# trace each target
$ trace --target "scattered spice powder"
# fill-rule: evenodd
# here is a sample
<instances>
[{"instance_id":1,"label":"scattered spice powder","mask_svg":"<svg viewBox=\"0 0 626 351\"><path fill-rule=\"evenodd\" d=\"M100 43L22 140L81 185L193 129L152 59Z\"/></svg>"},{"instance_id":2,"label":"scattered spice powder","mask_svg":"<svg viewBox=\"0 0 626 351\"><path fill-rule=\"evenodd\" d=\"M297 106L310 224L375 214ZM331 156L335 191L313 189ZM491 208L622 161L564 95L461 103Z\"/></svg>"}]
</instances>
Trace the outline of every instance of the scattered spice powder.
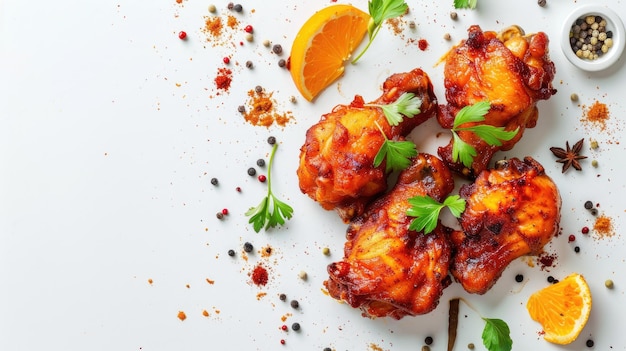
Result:
<instances>
[{"instance_id":1,"label":"scattered spice powder","mask_svg":"<svg viewBox=\"0 0 626 351\"><path fill-rule=\"evenodd\" d=\"M538 261L541 266L541 270L546 270L550 271L546 268L554 267L554 264L557 259L557 255L553 254L544 253L538 257Z\"/></svg>"},{"instance_id":2,"label":"scattered spice powder","mask_svg":"<svg viewBox=\"0 0 626 351\"><path fill-rule=\"evenodd\" d=\"M230 87L232 80L232 71L229 69L224 67L220 67L219 69L218 67L218 72L214 80L215 83L217 88L221 90L228 91Z\"/></svg>"},{"instance_id":3,"label":"scattered spice powder","mask_svg":"<svg viewBox=\"0 0 626 351\"><path fill-rule=\"evenodd\" d=\"M222 33L223 25L221 17L217 16L212 16L210 17L206 17L205 24L205 28L204 32L214 37L219 37Z\"/></svg>"},{"instance_id":4,"label":"scattered spice powder","mask_svg":"<svg viewBox=\"0 0 626 351\"><path fill-rule=\"evenodd\" d=\"M281 114L276 111L275 107L276 103L273 97L273 92L268 93L264 91L250 90L248 93L249 98L248 105L249 107L244 114L245 120L256 126L263 126L268 127L275 123L281 126L285 126L290 119L292 119L292 115L290 111Z\"/></svg>"},{"instance_id":5,"label":"scattered spice powder","mask_svg":"<svg viewBox=\"0 0 626 351\"><path fill-rule=\"evenodd\" d=\"M604 237L609 237L613 236L614 232L613 231L613 227L611 218L604 215L597 217L595 222L594 225L594 230L597 235L603 238Z\"/></svg>"},{"instance_id":6,"label":"scattered spice powder","mask_svg":"<svg viewBox=\"0 0 626 351\"><path fill-rule=\"evenodd\" d=\"M266 268L259 264L254 268L252 273L251 276L253 283L259 286L264 286L267 284L269 276L267 271Z\"/></svg>"},{"instance_id":7,"label":"scattered spice powder","mask_svg":"<svg viewBox=\"0 0 626 351\"><path fill-rule=\"evenodd\" d=\"M607 105L596 100L585 112L585 120L600 125L601 129L604 130L606 126L606 121L609 119L610 113Z\"/></svg>"}]
</instances>

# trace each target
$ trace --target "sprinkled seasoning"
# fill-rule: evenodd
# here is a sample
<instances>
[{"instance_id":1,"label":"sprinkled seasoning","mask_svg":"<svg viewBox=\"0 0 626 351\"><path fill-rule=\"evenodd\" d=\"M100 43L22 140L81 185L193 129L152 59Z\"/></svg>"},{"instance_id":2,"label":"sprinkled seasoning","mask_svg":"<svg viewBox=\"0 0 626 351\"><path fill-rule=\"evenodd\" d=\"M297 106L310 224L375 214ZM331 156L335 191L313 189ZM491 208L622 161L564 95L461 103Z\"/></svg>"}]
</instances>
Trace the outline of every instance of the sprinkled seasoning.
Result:
<instances>
[{"instance_id":1,"label":"sprinkled seasoning","mask_svg":"<svg viewBox=\"0 0 626 351\"><path fill-rule=\"evenodd\" d=\"M605 130L606 124L610 116L610 113L607 105L598 101L596 101L585 111L584 120L592 123L599 126L601 130Z\"/></svg>"},{"instance_id":2,"label":"sprinkled seasoning","mask_svg":"<svg viewBox=\"0 0 626 351\"><path fill-rule=\"evenodd\" d=\"M256 88L248 92L249 99L248 102L249 110L243 115L246 121L256 126L263 126L268 127L275 123L281 126L285 126L289 120L293 119L291 111L282 113L276 112L276 102L273 97L273 93L264 91L261 87L261 91L258 92Z\"/></svg>"},{"instance_id":3,"label":"sprinkled seasoning","mask_svg":"<svg viewBox=\"0 0 626 351\"><path fill-rule=\"evenodd\" d=\"M228 91L230 87L232 80L232 71L227 68L222 67L218 68L218 70L217 75L214 80L214 81L216 85L217 89Z\"/></svg>"},{"instance_id":4,"label":"sprinkled seasoning","mask_svg":"<svg viewBox=\"0 0 626 351\"><path fill-rule=\"evenodd\" d=\"M267 270L261 265L259 264L254 268L251 276L253 283L259 286L263 286L267 284L269 277Z\"/></svg>"},{"instance_id":5,"label":"sprinkled seasoning","mask_svg":"<svg viewBox=\"0 0 626 351\"><path fill-rule=\"evenodd\" d=\"M613 227L612 223L611 218L608 217L603 215L596 218L593 229L594 229L595 233L601 237L605 237L614 235L613 234Z\"/></svg>"}]
</instances>

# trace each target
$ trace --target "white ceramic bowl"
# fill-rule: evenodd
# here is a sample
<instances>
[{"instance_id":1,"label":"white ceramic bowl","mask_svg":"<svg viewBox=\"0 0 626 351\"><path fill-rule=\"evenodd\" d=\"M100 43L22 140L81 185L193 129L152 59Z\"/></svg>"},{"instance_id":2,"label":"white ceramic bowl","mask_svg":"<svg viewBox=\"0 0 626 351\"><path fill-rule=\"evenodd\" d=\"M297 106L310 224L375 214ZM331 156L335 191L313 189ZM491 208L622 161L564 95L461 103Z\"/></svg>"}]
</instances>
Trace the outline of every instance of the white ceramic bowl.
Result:
<instances>
[{"instance_id":1,"label":"white ceramic bowl","mask_svg":"<svg viewBox=\"0 0 626 351\"><path fill-rule=\"evenodd\" d=\"M603 6L590 4L581 6L570 13L563 24L561 43L563 53L572 64L581 69L587 71L600 71L609 67L619 59L625 47L625 40L624 25L618 14L612 10ZM569 33L573 24L577 19L589 15L598 15L607 21L607 30L613 32L613 46L605 53L598 58L593 60L586 59L578 57L571 47L569 37Z\"/></svg>"}]
</instances>

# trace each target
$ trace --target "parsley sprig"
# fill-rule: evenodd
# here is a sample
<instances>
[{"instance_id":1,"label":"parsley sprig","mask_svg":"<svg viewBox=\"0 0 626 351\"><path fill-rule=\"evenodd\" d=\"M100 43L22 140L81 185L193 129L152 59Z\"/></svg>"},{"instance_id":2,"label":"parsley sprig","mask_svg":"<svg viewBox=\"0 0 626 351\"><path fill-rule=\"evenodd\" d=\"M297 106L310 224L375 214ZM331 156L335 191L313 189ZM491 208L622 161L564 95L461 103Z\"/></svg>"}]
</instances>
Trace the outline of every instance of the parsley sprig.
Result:
<instances>
[{"instance_id":1,"label":"parsley sprig","mask_svg":"<svg viewBox=\"0 0 626 351\"><path fill-rule=\"evenodd\" d=\"M463 301L464 303L478 314L485 323L482 334L483 345L487 348L488 351L511 351L513 342L510 336L510 329L506 322L501 319L488 318L481 316L477 309L463 298L456 298L451 300L450 299L449 322L449 327L448 331L449 335L448 350L453 349L456 338L456 330L458 321L459 309L459 301Z\"/></svg>"},{"instance_id":2,"label":"parsley sprig","mask_svg":"<svg viewBox=\"0 0 626 351\"><path fill-rule=\"evenodd\" d=\"M436 227L441 210L446 207L449 209L453 216L459 218L465 209L466 201L458 195L450 195L441 203L429 196L418 196L407 199L409 203L412 207L408 209L406 213L408 216L415 217L411 222L409 226L409 230L421 231L425 234L431 233Z\"/></svg>"},{"instance_id":3,"label":"parsley sprig","mask_svg":"<svg viewBox=\"0 0 626 351\"><path fill-rule=\"evenodd\" d=\"M465 9L463 8L475 9L477 5L477 0L454 0L454 7L457 9Z\"/></svg>"},{"instance_id":4,"label":"parsley sprig","mask_svg":"<svg viewBox=\"0 0 626 351\"><path fill-rule=\"evenodd\" d=\"M370 16L368 27L368 38L369 40L366 46L361 52L361 53L352 60L352 64L355 64L368 49L380 30L384 21L393 18L398 17L404 14L408 8L408 6L404 0L370 0L368 3L368 8Z\"/></svg>"},{"instance_id":5,"label":"parsley sprig","mask_svg":"<svg viewBox=\"0 0 626 351\"><path fill-rule=\"evenodd\" d=\"M461 139L457 133L461 131L469 131L474 133L489 145L494 146L498 146L502 145L502 141L508 141L515 137L519 131L519 127L513 131L507 131L502 127L497 127L485 124L478 124L468 127L461 127L467 123L477 123L485 120L484 116L488 113L491 106L490 101L481 101L469 106L466 106L459 111L455 117L452 130L453 138L452 157L454 162L461 161L465 167L470 167L477 152L475 148Z\"/></svg>"},{"instance_id":6,"label":"parsley sprig","mask_svg":"<svg viewBox=\"0 0 626 351\"><path fill-rule=\"evenodd\" d=\"M377 168L386 158L386 172L399 171L407 168L410 164L410 159L418 154L415 144L410 141L400 141L388 139L379 124L375 122L376 125L385 139L379 150L375 156L373 164Z\"/></svg>"},{"instance_id":7,"label":"parsley sprig","mask_svg":"<svg viewBox=\"0 0 626 351\"><path fill-rule=\"evenodd\" d=\"M377 127L385 139L374 159L373 166L378 167L386 158L386 172L399 171L407 168L410 164L410 158L417 155L417 149L413 142L405 140L401 141L388 139L381 127L376 121L375 123ZM416 94L404 92L395 102L388 104L366 104L365 106L377 107L381 108L390 126L397 126L403 121L404 117L412 118L421 112L422 99L414 95Z\"/></svg>"},{"instance_id":8,"label":"parsley sprig","mask_svg":"<svg viewBox=\"0 0 626 351\"><path fill-rule=\"evenodd\" d=\"M251 216L248 223L252 223L254 230L258 233L263 227L266 230L271 227L275 227L278 225L284 225L285 219L290 219L293 214L293 208L286 203L281 201L273 194L271 186L271 171L275 154L278 144L275 143L270 154L267 175L267 194L262 200L258 206L250 208L245 214L247 216Z\"/></svg>"}]
</instances>

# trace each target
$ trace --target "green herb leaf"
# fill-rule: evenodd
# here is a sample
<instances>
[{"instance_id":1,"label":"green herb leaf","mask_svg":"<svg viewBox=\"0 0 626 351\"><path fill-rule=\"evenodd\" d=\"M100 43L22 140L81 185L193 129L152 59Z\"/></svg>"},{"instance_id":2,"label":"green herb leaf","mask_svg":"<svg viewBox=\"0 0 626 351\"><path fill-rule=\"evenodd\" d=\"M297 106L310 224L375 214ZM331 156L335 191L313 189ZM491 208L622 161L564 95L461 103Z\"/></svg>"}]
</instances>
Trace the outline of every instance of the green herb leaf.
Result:
<instances>
[{"instance_id":1,"label":"green herb leaf","mask_svg":"<svg viewBox=\"0 0 626 351\"><path fill-rule=\"evenodd\" d=\"M491 319L482 317L486 323L482 333L482 338L484 346L490 351L510 351L512 348L512 340L510 336L510 330L506 322L500 319Z\"/></svg>"},{"instance_id":2,"label":"green herb leaf","mask_svg":"<svg viewBox=\"0 0 626 351\"><path fill-rule=\"evenodd\" d=\"M409 7L404 0L370 0L368 3L368 8L370 16L371 17L368 26L368 35L369 39L368 43L361 53L352 61L354 65L368 49L380 30L384 21L393 18L403 15Z\"/></svg>"},{"instance_id":3,"label":"green herb leaf","mask_svg":"<svg viewBox=\"0 0 626 351\"><path fill-rule=\"evenodd\" d=\"M381 108L388 122L392 126L398 126L403 120L404 116L412 118L421 112L420 108L423 100L412 93L404 92L395 102L388 104L365 104L365 106L372 106Z\"/></svg>"},{"instance_id":4,"label":"green herb leaf","mask_svg":"<svg viewBox=\"0 0 626 351\"><path fill-rule=\"evenodd\" d=\"M458 218L465 209L465 200L456 195L451 195L446 198L443 203L440 203L431 197L429 196L418 196L410 198L408 201L412 207L408 209L406 213L408 216L415 217L411 222L409 228L410 230L419 231L423 231L425 235L431 233L435 228L438 222L439 214L444 207L448 207L453 215Z\"/></svg>"},{"instance_id":5,"label":"green herb leaf","mask_svg":"<svg viewBox=\"0 0 626 351\"><path fill-rule=\"evenodd\" d=\"M502 145L502 141L508 141L515 137L519 131L519 127L513 131L506 131L503 127L499 127L483 124L479 124L468 127L461 127L467 123L477 123L485 120L485 115L488 113L491 106L489 101L481 101L469 106L462 108L455 117L452 130L453 138L452 156L454 162L461 161L465 167L470 167L477 152L473 146L463 141L459 136L457 132L462 131L469 131L475 134L490 146L498 146Z\"/></svg>"},{"instance_id":6,"label":"green herb leaf","mask_svg":"<svg viewBox=\"0 0 626 351\"><path fill-rule=\"evenodd\" d=\"M290 219L293 214L293 208L285 202L281 201L272 193L271 182L271 170L275 154L278 144L276 143L273 147L269 159L267 179L267 194L256 207L250 208L245 214L246 216L250 216L249 223L251 223L255 232L259 232L263 227L266 230L277 226L285 224L285 219Z\"/></svg>"},{"instance_id":7,"label":"green herb leaf","mask_svg":"<svg viewBox=\"0 0 626 351\"><path fill-rule=\"evenodd\" d=\"M467 8L472 9L476 8L477 4L477 0L454 0L454 6L456 9L460 9Z\"/></svg>"},{"instance_id":8,"label":"green herb leaf","mask_svg":"<svg viewBox=\"0 0 626 351\"><path fill-rule=\"evenodd\" d=\"M415 144L410 141L395 141L387 139L381 146L374 159L374 167L378 167L385 158L386 160L386 172L399 171L407 168L410 164L410 158L415 157L418 153Z\"/></svg>"}]
</instances>

